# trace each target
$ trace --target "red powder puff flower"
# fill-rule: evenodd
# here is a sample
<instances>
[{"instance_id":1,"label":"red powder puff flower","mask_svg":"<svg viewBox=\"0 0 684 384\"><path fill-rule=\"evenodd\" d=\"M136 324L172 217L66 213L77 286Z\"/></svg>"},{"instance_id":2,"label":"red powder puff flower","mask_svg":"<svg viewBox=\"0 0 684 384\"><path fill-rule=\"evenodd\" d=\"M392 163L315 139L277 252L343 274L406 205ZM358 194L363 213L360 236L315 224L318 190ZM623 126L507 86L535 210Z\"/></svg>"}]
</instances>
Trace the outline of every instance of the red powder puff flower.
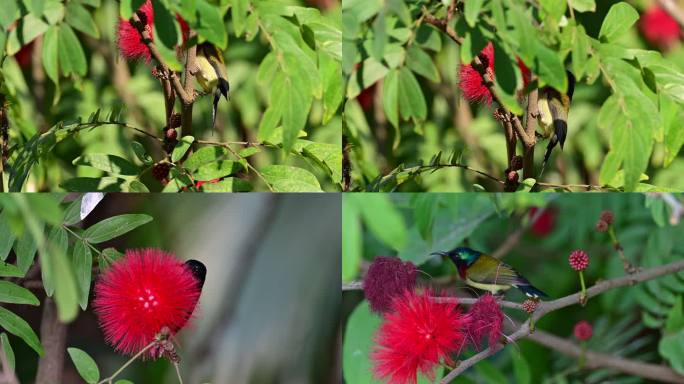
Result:
<instances>
[{"instance_id":1,"label":"red powder puff flower","mask_svg":"<svg viewBox=\"0 0 684 384\"><path fill-rule=\"evenodd\" d=\"M376 378L395 384L416 384L418 371L429 378L434 379L436 367L443 361L447 364L453 364L450 355L459 352L465 342L462 330L465 321L463 316L458 309L458 304L455 300L447 302L437 302L431 298L433 292L426 290L422 294L406 290L402 295L395 298L392 312L385 314L383 322L375 337L376 346L371 354Z\"/></svg>"},{"instance_id":2,"label":"red powder puff flower","mask_svg":"<svg viewBox=\"0 0 684 384\"><path fill-rule=\"evenodd\" d=\"M133 60L143 58L149 63L151 60L151 54L148 48L143 41L139 31L127 20L120 19L118 26L118 45L123 56L128 59ZM154 40L153 30L154 22L154 11L152 5L151 0L147 0L139 9L145 16L140 19L146 26L146 28L150 28L150 37ZM182 32L183 43L185 43L189 35L189 25L178 15L175 16L178 21Z\"/></svg>"},{"instance_id":3,"label":"red powder puff flower","mask_svg":"<svg viewBox=\"0 0 684 384\"><path fill-rule=\"evenodd\" d=\"M402 262L399 258L379 256L375 258L368 271L364 280L363 286L365 297L369 302L372 310L379 313L388 311L391 309L393 298L407 290L413 290L416 282L417 268L412 262Z\"/></svg>"},{"instance_id":4,"label":"red powder puff flower","mask_svg":"<svg viewBox=\"0 0 684 384\"><path fill-rule=\"evenodd\" d=\"M591 324L586 321L582 320L577 323L574 327L573 333L576 338L581 341L585 341L591 338L593 334L593 330Z\"/></svg>"},{"instance_id":5,"label":"red powder puff flower","mask_svg":"<svg viewBox=\"0 0 684 384\"><path fill-rule=\"evenodd\" d=\"M464 97L471 102L482 102L491 105L492 99L492 95L485 83L483 76L470 64L460 65L459 74L460 81L459 85ZM480 52L479 57L486 69L494 76L494 48L491 42ZM531 76L530 71L518 57L517 61L523 77L524 87L527 87Z\"/></svg>"},{"instance_id":6,"label":"red powder puff flower","mask_svg":"<svg viewBox=\"0 0 684 384\"><path fill-rule=\"evenodd\" d=\"M545 236L552 232L555 226L556 215L556 211L552 208L545 208L534 223L531 224L531 232L538 236ZM531 207L528 214L531 220L540 208Z\"/></svg>"},{"instance_id":7,"label":"red powder puff flower","mask_svg":"<svg viewBox=\"0 0 684 384\"><path fill-rule=\"evenodd\" d=\"M577 271L582 271L587 268L589 262L589 258L587 253L581 250L575 250L570 254L569 259L569 263L572 268Z\"/></svg>"},{"instance_id":8,"label":"red powder puff flower","mask_svg":"<svg viewBox=\"0 0 684 384\"><path fill-rule=\"evenodd\" d=\"M662 49L669 49L679 38L681 31L679 24L663 9L657 6L655 6L648 9L645 13L641 15L638 25L640 30L644 37L649 43Z\"/></svg>"},{"instance_id":9,"label":"red powder puff flower","mask_svg":"<svg viewBox=\"0 0 684 384\"><path fill-rule=\"evenodd\" d=\"M608 225L612 224L612 223L614 219L614 215L612 211L610 210L605 210L601 212L600 216L600 220L605 221Z\"/></svg>"},{"instance_id":10,"label":"red powder puff flower","mask_svg":"<svg viewBox=\"0 0 684 384\"><path fill-rule=\"evenodd\" d=\"M17 62L22 69L28 69L31 62L31 58L35 41L33 41L28 44L24 46L15 54L15 58Z\"/></svg>"},{"instance_id":11,"label":"red powder puff flower","mask_svg":"<svg viewBox=\"0 0 684 384\"><path fill-rule=\"evenodd\" d=\"M495 298L490 294L485 294L479 298L475 304L470 309L468 313L467 333L470 343L478 348L483 348L482 342L485 336L488 336L489 347L492 347L496 345L502 333L503 319L503 314Z\"/></svg>"},{"instance_id":12,"label":"red powder puff flower","mask_svg":"<svg viewBox=\"0 0 684 384\"><path fill-rule=\"evenodd\" d=\"M158 249L127 250L125 257L118 260L102 275L95 285L95 296L93 306L105 335L107 342L114 346L116 350L126 354L136 354L153 341L162 328L167 326L172 336L185 326L193 312L201 292L201 283L193 274L190 268L170 254ZM146 357L159 357L150 352Z\"/></svg>"}]
</instances>

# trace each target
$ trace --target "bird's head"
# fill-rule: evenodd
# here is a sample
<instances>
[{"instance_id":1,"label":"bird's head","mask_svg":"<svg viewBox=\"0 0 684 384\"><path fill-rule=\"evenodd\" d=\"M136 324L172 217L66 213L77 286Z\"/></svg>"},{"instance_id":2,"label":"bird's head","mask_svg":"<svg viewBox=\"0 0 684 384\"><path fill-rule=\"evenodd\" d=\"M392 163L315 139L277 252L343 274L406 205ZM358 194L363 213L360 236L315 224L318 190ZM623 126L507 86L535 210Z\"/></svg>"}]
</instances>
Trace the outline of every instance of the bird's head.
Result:
<instances>
[{"instance_id":1,"label":"bird's head","mask_svg":"<svg viewBox=\"0 0 684 384\"><path fill-rule=\"evenodd\" d=\"M458 247L450 251L442 252L434 252L430 254L435 255L439 255L443 257L447 257L453 261L457 265L463 265L467 266L473 263L482 253L467 247Z\"/></svg>"}]
</instances>

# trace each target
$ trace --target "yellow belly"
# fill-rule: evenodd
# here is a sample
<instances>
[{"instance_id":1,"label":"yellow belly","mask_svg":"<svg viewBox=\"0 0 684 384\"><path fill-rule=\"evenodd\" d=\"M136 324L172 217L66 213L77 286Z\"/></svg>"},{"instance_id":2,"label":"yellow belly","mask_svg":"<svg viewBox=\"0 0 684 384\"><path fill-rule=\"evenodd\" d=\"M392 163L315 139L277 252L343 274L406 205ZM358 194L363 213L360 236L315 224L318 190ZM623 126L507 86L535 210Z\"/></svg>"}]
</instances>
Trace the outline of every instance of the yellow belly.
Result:
<instances>
[{"instance_id":1,"label":"yellow belly","mask_svg":"<svg viewBox=\"0 0 684 384\"><path fill-rule=\"evenodd\" d=\"M475 282L466 277L465 281L467 285L471 286L475 288L491 292L491 293L495 294L500 291L504 291L509 289L512 287L508 285L488 284L484 284Z\"/></svg>"}]
</instances>

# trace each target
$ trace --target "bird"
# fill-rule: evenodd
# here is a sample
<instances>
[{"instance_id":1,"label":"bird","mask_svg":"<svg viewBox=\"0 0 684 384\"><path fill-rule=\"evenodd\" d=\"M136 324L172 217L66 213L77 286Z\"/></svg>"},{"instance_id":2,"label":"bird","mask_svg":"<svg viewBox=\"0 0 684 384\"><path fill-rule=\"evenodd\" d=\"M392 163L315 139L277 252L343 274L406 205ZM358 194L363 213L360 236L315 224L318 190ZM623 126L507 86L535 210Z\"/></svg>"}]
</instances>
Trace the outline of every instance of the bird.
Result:
<instances>
[{"instance_id":1,"label":"bird","mask_svg":"<svg viewBox=\"0 0 684 384\"><path fill-rule=\"evenodd\" d=\"M201 291L203 287L206 278L206 274L207 270L205 265L201 262L197 260L191 259L185 262L186 267L190 270L192 274L198 282L199 286L199 291Z\"/></svg>"},{"instance_id":2,"label":"bird","mask_svg":"<svg viewBox=\"0 0 684 384\"><path fill-rule=\"evenodd\" d=\"M575 77L570 71L566 71L568 82L567 93L562 93L551 87L547 86L540 90L537 104L538 108L538 121L541 127L542 131L541 137L550 139L546 149L540 175L542 174L554 147L559 144L562 151L567 134L567 124L570 105L573 96L575 83Z\"/></svg>"},{"instance_id":3,"label":"bird","mask_svg":"<svg viewBox=\"0 0 684 384\"><path fill-rule=\"evenodd\" d=\"M212 129L214 128L218 103L222 94L228 102L230 87L226 71L223 57L221 53L213 44L207 43L202 43L197 46L197 53L196 58L199 69L195 75L200 85L206 94L213 94L212 125Z\"/></svg>"},{"instance_id":4,"label":"bird","mask_svg":"<svg viewBox=\"0 0 684 384\"><path fill-rule=\"evenodd\" d=\"M434 252L430 255L437 255L447 257L456 265L459 275L469 286L490 292L495 295L501 294L512 287L516 288L528 296L536 299L540 297L548 297L545 293L535 287L525 278L521 275L509 265L491 256L467 247L458 247L450 251L444 252Z\"/></svg>"}]
</instances>

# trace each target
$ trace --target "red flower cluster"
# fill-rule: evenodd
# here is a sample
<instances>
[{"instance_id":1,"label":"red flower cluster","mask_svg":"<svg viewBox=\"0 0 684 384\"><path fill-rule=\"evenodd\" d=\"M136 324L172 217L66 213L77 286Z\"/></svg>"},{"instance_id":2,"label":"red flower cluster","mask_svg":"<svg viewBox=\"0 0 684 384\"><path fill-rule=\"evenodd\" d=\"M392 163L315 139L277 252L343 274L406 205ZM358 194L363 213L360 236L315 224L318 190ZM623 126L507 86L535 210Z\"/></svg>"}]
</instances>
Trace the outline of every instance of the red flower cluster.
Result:
<instances>
[{"instance_id":1,"label":"red flower cluster","mask_svg":"<svg viewBox=\"0 0 684 384\"><path fill-rule=\"evenodd\" d=\"M459 74L460 80L459 85L465 98L471 102L482 102L491 105L492 101L492 95L485 83L483 76L470 64L460 66ZM479 56L488 71L494 76L494 48L491 42L480 52ZM530 71L519 58L517 61L523 77L524 85L526 88L530 80Z\"/></svg>"},{"instance_id":2,"label":"red flower cluster","mask_svg":"<svg viewBox=\"0 0 684 384\"><path fill-rule=\"evenodd\" d=\"M490 294L485 294L479 298L477 302L471 307L468 313L468 320L466 328L466 333L471 344L477 348L483 348L483 340L487 335L490 348L496 345L502 333L503 319L503 314L495 298Z\"/></svg>"},{"instance_id":3,"label":"red flower cluster","mask_svg":"<svg viewBox=\"0 0 684 384\"><path fill-rule=\"evenodd\" d=\"M612 224L612 223L614 219L614 215L612 211L610 210L604 210L600 215L600 220L605 221L608 225Z\"/></svg>"},{"instance_id":4,"label":"red flower cluster","mask_svg":"<svg viewBox=\"0 0 684 384\"><path fill-rule=\"evenodd\" d=\"M143 58L149 63L151 60L151 54L149 49L143 41L139 32L129 21L120 19L117 30L118 40L118 45L122 55L126 58L132 60ZM153 41L154 39L153 31L154 21L154 12L151 0L147 0L139 9L144 15L144 19L142 21L146 24L146 28L150 28L150 34ZM185 43L189 35L189 26L179 15L175 15L181 27L183 42Z\"/></svg>"},{"instance_id":5,"label":"red flower cluster","mask_svg":"<svg viewBox=\"0 0 684 384\"><path fill-rule=\"evenodd\" d=\"M577 339L581 341L585 341L591 338L593 334L593 330L591 324L586 321L582 320L577 323L574 327L573 331L574 335Z\"/></svg>"},{"instance_id":6,"label":"red flower cluster","mask_svg":"<svg viewBox=\"0 0 684 384\"><path fill-rule=\"evenodd\" d=\"M528 299L526 299L522 304L522 310L526 312L531 314L532 313L537 309L539 302L538 300Z\"/></svg>"},{"instance_id":7,"label":"red flower cluster","mask_svg":"<svg viewBox=\"0 0 684 384\"><path fill-rule=\"evenodd\" d=\"M555 227L556 214L556 210L551 207L546 207L534 223L531 224L531 232L538 236L545 236L552 232ZM528 215L530 219L534 217L540 208L532 207L529 211Z\"/></svg>"},{"instance_id":8,"label":"red flower cluster","mask_svg":"<svg viewBox=\"0 0 684 384\"><path fill-rule=\"evenodd\" d=\"M168 327L172 336L185 326L192 314L200 296L201 285L190 269L171 254L158 249L129 250L122 259L117 260L100 278L95 285L95 296L93 306L106 339L116 350L126 354L135 354L153 341L162 328ZM154 358L159 356L151 352L144 357Z\"/></svg>"},{"instance_id":9,"label":"red flower cluster","mask_svg":"<svg viewBox=\"0 0 684 384\"><path fill-rule=\"evenodd\" d=\"M646 40L651 44L662 49L668 49L679 40L681 31L679 24L663 9L658 6L655 6L648 9L641 17L638 24L640 30Z\"/></svg>"},{"instance_id":10,"label":"red flower cluster","mask_svg":"<svg viewBox=\"0 0 684 384\"><path fill-rule=\"evenodd\" d=\"M364 280L363 286L365 297L369 302L372 310L379 313L389 311L392 306L394 297L401 294L407 290L413 290L416 282L417 272L416 266L410 262L402 262L399 258L379 256L375 258L368 271Z\"/></svg>"},{"instance_id":11,"label":"red flower cluster","mask_svg":"<svg viewBox=\"0 0 684 384\"><path fill-rule=\"evenodd\" d=\"M569 263L572 268L577 271L582 271L587 268L589 262L589 258L587 253L581 250L575 250L570 254L569 259Z\"/></svg>"},{"instance_id":12,"label":"red flower cluster","mask_svg":"<svg viewBox=\"0 0 684 384\"><path fill-rule=\"evenodd\" d=\"M427 290L422 293L407 291L395 298L393 306L394 311L385 314L384 321L375 337L376 346L371 355L374 366L374 373L377 378L395 384L415 384L417 380L417 372L419 371L432 380L435 375L435 368L443 361L448 364L453 364L450 355L456 353L463 347L464 341L463 329L465 320L459 310L457 302L439 303L431 298L432 292Z\"/></svg>"}]
</instances>

